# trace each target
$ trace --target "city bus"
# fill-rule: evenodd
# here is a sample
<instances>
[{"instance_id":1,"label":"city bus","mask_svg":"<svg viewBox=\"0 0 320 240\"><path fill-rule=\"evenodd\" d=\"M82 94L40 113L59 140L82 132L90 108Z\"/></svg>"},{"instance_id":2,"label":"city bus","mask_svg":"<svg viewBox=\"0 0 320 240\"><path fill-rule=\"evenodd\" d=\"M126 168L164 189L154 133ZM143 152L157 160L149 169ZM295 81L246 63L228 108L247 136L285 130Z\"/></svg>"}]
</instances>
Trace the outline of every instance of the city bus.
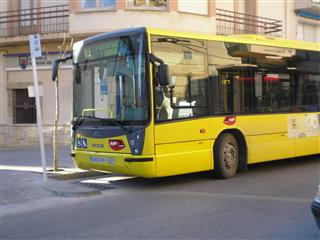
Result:
<instances>
[{"instance_id":1,"label":"city bus","mask_svg":"<svg viewBox=\"0 0 320 240\"><path fill-rule=\"evenodd\" d=\"M132 28L100 34L75 43L73 49L73 94L72 157L79 168L150 178L176 175L204 171L210 171L219 178L231 178L239 171L247 169L248 164L319 154L320 148L320 44L308 42L280 39L254 35L221 36L145 28Z\"/></svg>"}]
</instances>

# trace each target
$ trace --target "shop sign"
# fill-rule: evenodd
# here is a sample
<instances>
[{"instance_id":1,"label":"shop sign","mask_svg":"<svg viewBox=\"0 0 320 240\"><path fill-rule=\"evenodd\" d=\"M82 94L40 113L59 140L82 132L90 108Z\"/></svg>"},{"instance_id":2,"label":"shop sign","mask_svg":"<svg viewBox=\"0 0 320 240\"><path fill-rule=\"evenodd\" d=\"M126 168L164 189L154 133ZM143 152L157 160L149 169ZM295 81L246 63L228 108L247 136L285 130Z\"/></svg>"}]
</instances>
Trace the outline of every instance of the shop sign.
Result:
<instances>
[{"instance_id":1,"label":"shop sign","mask_svg":"<svg viewBox=\"0 0 320 240\"><path fill-rule=\"evenodd\" d=\"M28 56L19 56L19 65L22 69L26 69L26 68L28 64Z\"/></svg>"},{"instance_id":2,"label":"shop sign","mask_svg":"<svg viewBox=\"0 0 320 240\"><path fill-rule=\"evenodd\" d=\"M27 53L18 53L14 54L9 54L5 55L6 59L5 64L6 64L5 68L16 68L18 67L23 70L32 67L32 61L31 56ZM44 54L40 57L36 57L36 62L37 66L45 67L49 67L51 68L53 61L59 58L59 54L54 53L50 53L48 54ZM70 64L66 64L66 66L68 65Z\"/></svg>"}]
</instances>

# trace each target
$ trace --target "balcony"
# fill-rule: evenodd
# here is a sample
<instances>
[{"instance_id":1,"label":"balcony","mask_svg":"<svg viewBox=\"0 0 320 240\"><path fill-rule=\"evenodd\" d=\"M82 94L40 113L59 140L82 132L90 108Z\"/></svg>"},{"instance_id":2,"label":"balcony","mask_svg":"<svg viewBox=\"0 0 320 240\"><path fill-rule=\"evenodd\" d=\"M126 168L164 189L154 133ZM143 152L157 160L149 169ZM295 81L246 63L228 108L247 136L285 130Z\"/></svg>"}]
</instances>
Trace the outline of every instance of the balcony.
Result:
<instances>
[{"instance_id":1,"label":"balcony","mask_svg":"<svg viewBox=\"0 0 320 240\"><path fill-rule=\"evenodd\" d=\"M15 37L19 37L37 33L43 34L58 33L65 33L69 31L69 5L57 5L55 6L17 10L3 12L0 12L0 40L4 41L5 39L9 40Z\"/></svg>"},{"instance_id":2,"label":"balcony","mask_svg":"<svg viewBox=\"0 0 320 240\"><path fill-rule=\"evenodd\" d=\"M320 0L297 0L295 3L295 11L297 14L299 16L316 20L320 20L320 14L319 16L320 8Z\"/></svg>"},{"instance_id":3,"label":"balcony","mask_svg":"<svg viewBox=\"0 0 320 240\"><path fill-rule=\"evenodd\" d=\"M216 9L217 34L222 35L245 34L255 34L276 37L282 37L282 21L274 19L266 18L253 15L246 14L220 9Z\"/></svg>"}]
</instances>

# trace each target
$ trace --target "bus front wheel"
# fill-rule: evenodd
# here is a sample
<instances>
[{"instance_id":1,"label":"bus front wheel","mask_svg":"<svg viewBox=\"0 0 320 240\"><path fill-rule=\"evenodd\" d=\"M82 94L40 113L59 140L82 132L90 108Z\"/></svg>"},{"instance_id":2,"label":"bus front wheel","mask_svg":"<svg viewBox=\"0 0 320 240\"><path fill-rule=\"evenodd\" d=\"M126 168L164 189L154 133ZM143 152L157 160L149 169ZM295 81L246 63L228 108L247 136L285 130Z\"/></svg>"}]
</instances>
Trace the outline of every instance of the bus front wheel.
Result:
<instances>
[{"instance_id":1,"label":"bus front wheel","mask_svg":"<svg viewBox=\"0 0 320 240\"><path fill-rule=\"evenodd\" d=\"M214 175L219 178L223 178L224 179L233 177L236 173L238 168L239 162L239 149L237 141L233 134L229 133L222 133L224 134L220 135L215 144L214 149Z\"/></svg>"}]
</instances>

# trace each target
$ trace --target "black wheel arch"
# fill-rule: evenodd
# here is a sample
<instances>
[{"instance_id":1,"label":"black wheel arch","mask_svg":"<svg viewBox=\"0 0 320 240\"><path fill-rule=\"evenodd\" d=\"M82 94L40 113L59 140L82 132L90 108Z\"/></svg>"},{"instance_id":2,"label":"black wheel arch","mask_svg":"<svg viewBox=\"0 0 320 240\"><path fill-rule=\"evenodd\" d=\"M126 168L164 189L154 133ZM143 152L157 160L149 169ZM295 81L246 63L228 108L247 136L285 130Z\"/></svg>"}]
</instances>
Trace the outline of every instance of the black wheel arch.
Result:
<instances>
[{"instance_id":1,"label":"black wheel arch","mask_svg":"<svg viewBox=\"0 0 320 240\"><path fill-rule=\"evenodd\" d=\"M243 134L240 130L236 129L227 129L223 131L217 136L217 140L222 134L227 133L229 133L233 135L236 139L238 144L239 150L239 163L238 170L242 171L246 171L248 170L247 163L248 157L248 153L247 144L245 138ZM214 149L215 149L217 141L215 141L213 148Z\"/></svg>"}]
</instances>

